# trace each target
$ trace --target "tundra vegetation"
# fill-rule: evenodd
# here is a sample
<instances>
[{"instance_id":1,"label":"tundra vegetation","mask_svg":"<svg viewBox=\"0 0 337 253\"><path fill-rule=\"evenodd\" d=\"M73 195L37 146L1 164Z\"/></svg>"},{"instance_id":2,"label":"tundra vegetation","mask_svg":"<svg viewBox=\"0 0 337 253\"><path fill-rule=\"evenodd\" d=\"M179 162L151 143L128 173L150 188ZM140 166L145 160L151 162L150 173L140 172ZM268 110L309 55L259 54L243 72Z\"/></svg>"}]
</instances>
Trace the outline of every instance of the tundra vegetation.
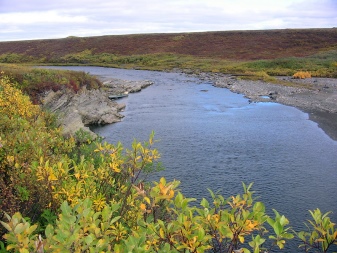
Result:
<instances>
[{"instance_id":1,"label":"tundra vegetation","mask_svg":"<svg viewBox=\"0 0 337 253\"><path fill-rule=\"evenodd\" d=\"M61 72L46 70L31 70L17 74L11 66L12 72L0 74L0 237L0 252L201 252L270 252L283 249L289 240L297 238L299 248L306 252L329 252L333 244L337 244L337 230L328 213L323 213L318 209L310 211L311 219L306 221L307 231L293 231L287 218L275 210L273 215L269 215L264 203L257 201L251 184L242 184L244 190L240 194L226 197L209 190L210 196L199 201L184 196L179 190L179 181L168 182L164 178L152 183L145 181L147 174L162 169L159 162L160 155L154 147L155 141L153 132L146 143L134 141L130 149L125 149L121 143L113 144L106 143L99 139L95 141L81 132L77 135L82 141L77 141L76 136L65 138L55 123L55 117L42 109L31 101L29 94L36 100L35 93L29 91L37 88L31 81L42 82L41 88L48 79L52 88L53 79L64 88L76 90L70 80L79 85L99 86L99 82L87 77L85 73Z\"/></svg>"},{"instance_id":2,"label":"tundra vegetation","mask_svg":"<svg viewBox=\"0 0 337 253\"><path fill-rule=\"evenodd\" d=\"M165 54L161 53L155 54L148 54L125 56L106 53L95 54L88 50L77 53L71 53L60 57L47 60L43 58L29 58L29 60L24 60L27 58L25 54L20 55L12 53L0 55L0 63L14 63L58 65L86 65L123 68L129 68L151 70L169 70L179 69L185 71L198 73L199 72L208 72L230 74L258 79L271 82L278 82L273 76L291 76L298 72L308 72L310 76L317 77L324 77L337 78L337 50L323 51L307 57L292 57L262 60L241 61L191 56L192 55Z\"/></svg>"},{"instance_id":3,"label":"tundra vegetation","mask_svg":"<svg viewBox=\"0 0 337 253\"><path fill-rule=\"evenodd\" d=\"M309 72L312 77L337 77L337 28L329 29L295 29L248 31L209 32L199 33L159 34L147 34L112 36L84 37L77 37L71 36L67 38L50 40L0 42L0 63L7 63L61 65L86 65L156 70L167 70L178 69L190 72L205 72L226 73L240 75L246 78L260 79L272 82L279 82L272 76L291 76L298 72ZM280 83L288 85L290 83Z\"/></svg>"}]
</instances>

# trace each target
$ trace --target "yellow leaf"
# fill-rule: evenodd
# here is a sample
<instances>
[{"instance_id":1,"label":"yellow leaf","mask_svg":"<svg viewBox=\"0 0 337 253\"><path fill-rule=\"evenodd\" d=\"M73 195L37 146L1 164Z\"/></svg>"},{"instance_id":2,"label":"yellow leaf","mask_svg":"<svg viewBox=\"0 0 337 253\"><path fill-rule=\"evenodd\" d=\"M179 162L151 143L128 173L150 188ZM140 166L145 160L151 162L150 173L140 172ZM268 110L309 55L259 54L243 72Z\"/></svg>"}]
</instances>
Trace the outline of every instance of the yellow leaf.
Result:
<instances>
[{"instance_id":1,"label":"yellow leaf","mask_svg":"<svg viewBox=\"0 0 337 253\"><path fill-rule=\"evenodd\" d=\"M165 234L163 229L161 228L160 227L159 233L161 238L165 238Z\"/></svg>"},{"instance_id":2,"label":"yellow leaf","mask_svg":"<svg viewBox=\"0 0 337 253\"><path fill-rule=\"evenodd\" d=\"M240 242L243 243L244 243L244 239L245 240L243 236L238 236Z\"/></svg>"},{"instance_id":3,"label":"yellow leaf","mask_svg":"<svg viewBox=\"0 0 337 253\"><path fill-rule=\"evenodd\" d=\"M213 217L213 219L217 222L219 222L219 215L218 214L214 214Z\"/></svg>"},{"instance_id":4,"label":"yellow leaf","mask_svg":"<svg viewBox=\"0 0 337 253\"><path fill-rule=\"evenodd\" d=\"M56 176L54 174L50 174L48 177L49 182L50 181L54 181L58 180Z\"/></svg>"},{"instance_id":5,"label":"yellow leaf","mask_svg":"<svg viewBox=\"0 0 337 253\"><path fill-rule=\"evenodd\" d=\"M7 160L11 165L14 161L14 156L9 156L8 154L7 159Z\"/></svg>"},{"instance_id":6,"label":"yellow leaf","mask_svg":"<svg viewBox=\"0 0 337 253\"><path fill-rule=\"evenodd\" d=\"M112 170L117 173L118 173L122 170L115 165L116 164L111 163L109 165Z\"/></svg>"},{"instance_id":7,"label":"yellow leaf","mask_svg":"<svg viewBox=\"0 0 337 253\"><path fill-rule=\"evenodd\" d=\"M144 197L144 199L149 205L150 203L150 199L148 197Z\"/></svg>"}]
</instances>

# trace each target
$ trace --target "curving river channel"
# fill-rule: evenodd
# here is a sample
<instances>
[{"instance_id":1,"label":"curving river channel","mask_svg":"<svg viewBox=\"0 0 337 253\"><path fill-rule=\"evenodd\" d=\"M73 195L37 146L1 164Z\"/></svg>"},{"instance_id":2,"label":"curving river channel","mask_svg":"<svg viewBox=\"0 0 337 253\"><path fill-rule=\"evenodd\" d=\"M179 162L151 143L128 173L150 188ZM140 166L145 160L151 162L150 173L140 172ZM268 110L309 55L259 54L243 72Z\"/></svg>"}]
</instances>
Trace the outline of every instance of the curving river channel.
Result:
<instances>
[{"instance_id":1,"label":"curving river channel","mask_svg":"<svg viewBox=\"0 0 337 253\"><path fill-rule=\"evenodd\" d=\"M251 103L240 94L235 94L226 89L217 88L208 83L183 74L94 67L61 67L69 69L83 71L106 78L117 78L129 80L153 80L154 85L119 101L126 104L125 117L122 122L92 129L108 141L114 143L120 141L128 148L134 138L141 141L147 140L152 130L154 130L156 139L160 140L155 146L162 155L161 161L166 169L153 176L153 180L164 176L170 180L176 179L182 182L180 188L186 196L200 198L209 196L207 188L218 191L227 196L243 192L241 182L249 183L254 182L253 189L270 211L274 208L287 216L294 228L303 227L303 222L309 218L308 210L319 208L324 212L332 210L331 219L337 221L337 143L328 136L313 122L308 119L308 115L295 108L274 103Z\"/></svg>"}]
</instances>

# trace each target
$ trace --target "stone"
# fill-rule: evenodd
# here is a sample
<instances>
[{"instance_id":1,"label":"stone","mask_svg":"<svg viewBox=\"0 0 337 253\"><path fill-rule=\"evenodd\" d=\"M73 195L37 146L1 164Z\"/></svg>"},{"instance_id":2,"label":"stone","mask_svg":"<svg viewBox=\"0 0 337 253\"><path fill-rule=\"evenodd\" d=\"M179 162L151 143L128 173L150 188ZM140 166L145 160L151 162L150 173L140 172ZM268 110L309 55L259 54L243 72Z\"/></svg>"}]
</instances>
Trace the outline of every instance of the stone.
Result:
<instances>
[{"instance_id":1,"label":"stone","mask_svg":"<svg viewBox=\"0 0 337 253\"><path fill-rule=\"evenodd\" d=\"M93 125L101 125L119 122L124 116L118 112L125 110L125 104L120 104L107 98L111 94L125 94L133 92L138 92L142 89L154 83L150 81L129 81L117 79L111 79L104 82L104 86L100 89L87 90L84 86L78 93L74 93L73 91L66 89L55 92L51 90L43 95L42 102L42 107L57 115L59 125L62 127L62 131L65 136L74 135L77 131L82 130L88 133L93 137L97 136L90 130L88 126Z\"/></svg>"}]
</instances>

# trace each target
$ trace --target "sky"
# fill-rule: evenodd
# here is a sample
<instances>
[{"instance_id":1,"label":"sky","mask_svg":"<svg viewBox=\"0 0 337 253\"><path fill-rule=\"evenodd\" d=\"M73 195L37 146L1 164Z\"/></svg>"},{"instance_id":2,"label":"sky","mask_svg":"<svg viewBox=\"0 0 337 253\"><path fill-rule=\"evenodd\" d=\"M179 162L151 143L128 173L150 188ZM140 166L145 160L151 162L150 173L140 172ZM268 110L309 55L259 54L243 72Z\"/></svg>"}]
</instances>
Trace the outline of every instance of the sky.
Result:
<instances>
[{"instance_id":1,"label":"sky","mask_svg":"<svg viewBox=\"0 0 337 253\"><path fill-rule=\"evenodd\" d=\"M70 36L77 36L81 37L107 35L154 33L169 33L236 30L252 30L298 28L328 28L337 27L337 0L0 0L0 41L64 38Z\"/></svg>"}]
</instances>

